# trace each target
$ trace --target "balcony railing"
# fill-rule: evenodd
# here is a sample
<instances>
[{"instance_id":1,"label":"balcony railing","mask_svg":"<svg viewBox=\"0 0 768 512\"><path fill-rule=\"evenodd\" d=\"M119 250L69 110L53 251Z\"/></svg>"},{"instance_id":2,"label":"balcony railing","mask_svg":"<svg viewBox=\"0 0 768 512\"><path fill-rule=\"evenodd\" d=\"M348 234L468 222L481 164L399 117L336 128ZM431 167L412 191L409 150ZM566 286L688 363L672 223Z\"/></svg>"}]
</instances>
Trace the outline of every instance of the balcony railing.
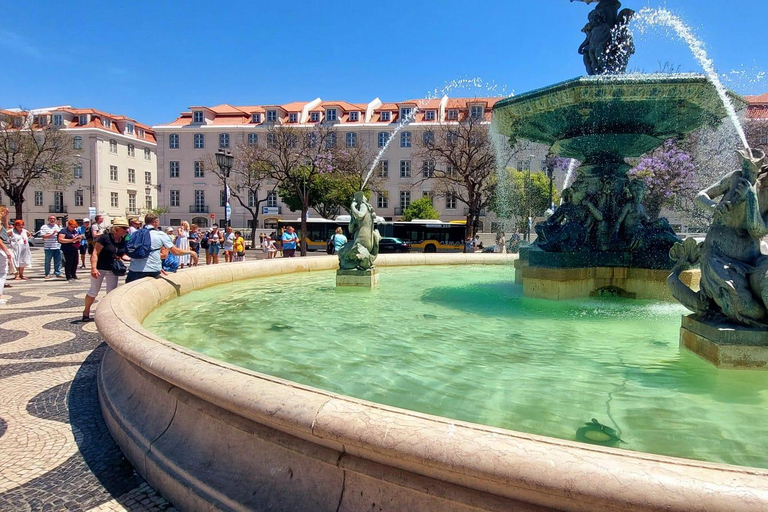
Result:
<instances>
[{"instance_id":1,"label":"balcony railing","mask_svg":"<svg viewBox=\"0 0 768 512\"><path fill-rule=\"evenodd\" d=\"M125 212L126 216L135 216L140 214L140 210L137 208L126 208Z\"/></svg>"},{"instance_id":2,"label":"balcony railing","mask_svg":"<svg viewBox=\"0 0 768 512\"><path fill-rule=\"evenodd\" d=\"M190 205L189 208L189 213L209 213L209 206L207 205Z\"/></svg>"},{"instance_id":3,"label":"balcony railing","mask_svg":"<svg viewBox=\"0 0 768 512\"><path fill-rule=\"evenodd\" d=\"M49 205L49 213L67 213L67 206L63 205Z\"/></svg>"}]
</instances>

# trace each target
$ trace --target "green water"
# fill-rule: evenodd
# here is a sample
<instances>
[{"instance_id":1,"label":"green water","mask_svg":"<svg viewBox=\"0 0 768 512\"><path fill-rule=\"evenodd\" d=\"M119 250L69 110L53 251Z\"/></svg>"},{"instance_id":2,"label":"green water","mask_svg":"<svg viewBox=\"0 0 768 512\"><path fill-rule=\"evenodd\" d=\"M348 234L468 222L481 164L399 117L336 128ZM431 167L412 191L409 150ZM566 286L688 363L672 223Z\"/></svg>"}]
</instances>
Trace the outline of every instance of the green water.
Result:
<instances>
[{"instance_id":1,"label":"green water","mask_svg":"<svg viewBox=\"0 0 768 512\"><path fill-rule=\"evenodd\" d=\"M763 421L768 403L768 372L719 370L677 346L682 306L669 303L608 299L556 302L523 298L512 268L497 266L382 268L379 287L374 290L336 289L334 272L303 273L257 279L201 290L162 305L145 320L146 327L180 345L247 368L346 395L441 416L565 439L576 439L576 431L592 418L613 429L623 442L612 445L633 450L719 462L768 468L768 425Z\"/></svg>"}]
</instances>

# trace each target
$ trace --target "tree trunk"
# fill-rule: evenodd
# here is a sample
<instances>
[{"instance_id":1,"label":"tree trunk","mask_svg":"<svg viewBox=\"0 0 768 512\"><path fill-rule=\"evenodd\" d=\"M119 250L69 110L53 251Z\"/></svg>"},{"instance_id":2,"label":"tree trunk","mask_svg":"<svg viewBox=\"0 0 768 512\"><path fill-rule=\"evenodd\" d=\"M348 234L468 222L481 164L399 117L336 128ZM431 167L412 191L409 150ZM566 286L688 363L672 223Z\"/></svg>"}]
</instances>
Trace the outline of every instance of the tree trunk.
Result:
<instances>
[{"instance_id":1,"label":"tree trunk","mask_svg":"<svg viewBox=\"0 0 768 512\"><path fill-rule=\"evenodd\" d=\"M464 253L469 252L466 241L467 238L471 238L474 236L473 229L473 215L470 208L468 212L466 217L465 228Z\"/></svg>"},{"instance_id":2,"label":"tree trunk","mask_svg":"<svg viewBox=\"0 0 768 512\"><path fill-rule=\"evenodd\" d=\"M300 241L300 255L303 257L307 255L307 225L308 201L308 197L304 199L301 214L301 231L302 235Z\"/></svg>"},{"instance_id":3,"label":"tree trunk","mask_svg":"<svg viewBox=\"0 0 768 512\"><path fill-rule=\"evenodd\" d=\"M255 215L252 215L251 242L252 240L251 248L254 249L258 249L257 244L256 228L257 224L258 215L258 210L256 210L257 212Z\"/></svg>"},{"instance_id":4,"label":"tree trunk","mask_svg":"<svg viewBox=\"0 0 768 512\"><path fill-rule=\"evenodd\" d=\"M23 205L24 199L23 195L16 197L10 197L10 199L14 201L15 205L14 204L15 210L15 219L23 219Z\"/></svg>"}]
</instances>

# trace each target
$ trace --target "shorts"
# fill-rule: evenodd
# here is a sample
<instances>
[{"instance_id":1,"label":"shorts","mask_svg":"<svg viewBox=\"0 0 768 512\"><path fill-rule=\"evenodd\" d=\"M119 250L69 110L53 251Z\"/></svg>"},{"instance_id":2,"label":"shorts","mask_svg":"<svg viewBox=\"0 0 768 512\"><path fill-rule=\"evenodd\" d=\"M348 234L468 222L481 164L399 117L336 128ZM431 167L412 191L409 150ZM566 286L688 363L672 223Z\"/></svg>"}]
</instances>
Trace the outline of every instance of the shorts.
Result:
<instances>
[{"instance_id":1,"label":"shorts","mask_svg":"<svg viewBox=\"0 0 768 512\"><path fill-rule=\"evenodd\" d=\"M82 243L81 244L79 247L79 251L80 255L82 255L86 254L87 249L87 245Z\"/></svg>"},{"instance_id":2,"label":"shorts","mask_svg":"<svg viewBox=\"0 0 768 512\"><path fill-rule=\"evenodd\" d=\"M218 255L220 250L220 245L216 244L209 244L207 251L208 254L213 255Z\"/></svg>"},{"instance_id":3,"label":"shorts","mask_svg":"<svg viewBox=\"0 0 768 512\"><path fill-rule=\"evenodd\" d=\"M93 254L94 248L94 242L92 241L88 241L87 247L87 251L89 255Z\"/></svg>"}]
</instances>

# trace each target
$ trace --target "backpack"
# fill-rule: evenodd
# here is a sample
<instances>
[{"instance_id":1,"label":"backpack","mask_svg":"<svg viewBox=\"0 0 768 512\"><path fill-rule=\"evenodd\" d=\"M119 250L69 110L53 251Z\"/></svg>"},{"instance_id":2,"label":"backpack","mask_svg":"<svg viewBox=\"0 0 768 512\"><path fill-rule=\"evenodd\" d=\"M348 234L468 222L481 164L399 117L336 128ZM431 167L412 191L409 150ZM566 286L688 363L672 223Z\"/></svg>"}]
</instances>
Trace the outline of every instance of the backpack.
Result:
<instances>
[{"instance_id":1,"label":"backpack","mask_svg":"<svg viewBox=\"0 0 768 512\"><path fill-rule=\"evenodd\" d=\"M335 245L334 241L335 237L335 234L328 240L327 245L326 253L330 255L334 254L335 250Z\"/></svg>"},{"instance_id":2,"label":"backpack","mask_svg":"<svg viewBox=\"0 0 768 512\"><path fill-rule=\"evenodd\" d=\"M142 228L134 232L126 243L126 254L132 259L147 259L152 251L151 247L151 240L150 229L146 228Z\"/></svg>"},{"instance_id":3,"label":"backpack","mask_svg":"<svg viewBox=\"0 0 768 512\"><path fill-rule=\"evenodd\" d=\"M205 233L200 242L200 246L204 249L207 249L209 246L209 234L207 233Z\"/></svg>"}]
</instances>

